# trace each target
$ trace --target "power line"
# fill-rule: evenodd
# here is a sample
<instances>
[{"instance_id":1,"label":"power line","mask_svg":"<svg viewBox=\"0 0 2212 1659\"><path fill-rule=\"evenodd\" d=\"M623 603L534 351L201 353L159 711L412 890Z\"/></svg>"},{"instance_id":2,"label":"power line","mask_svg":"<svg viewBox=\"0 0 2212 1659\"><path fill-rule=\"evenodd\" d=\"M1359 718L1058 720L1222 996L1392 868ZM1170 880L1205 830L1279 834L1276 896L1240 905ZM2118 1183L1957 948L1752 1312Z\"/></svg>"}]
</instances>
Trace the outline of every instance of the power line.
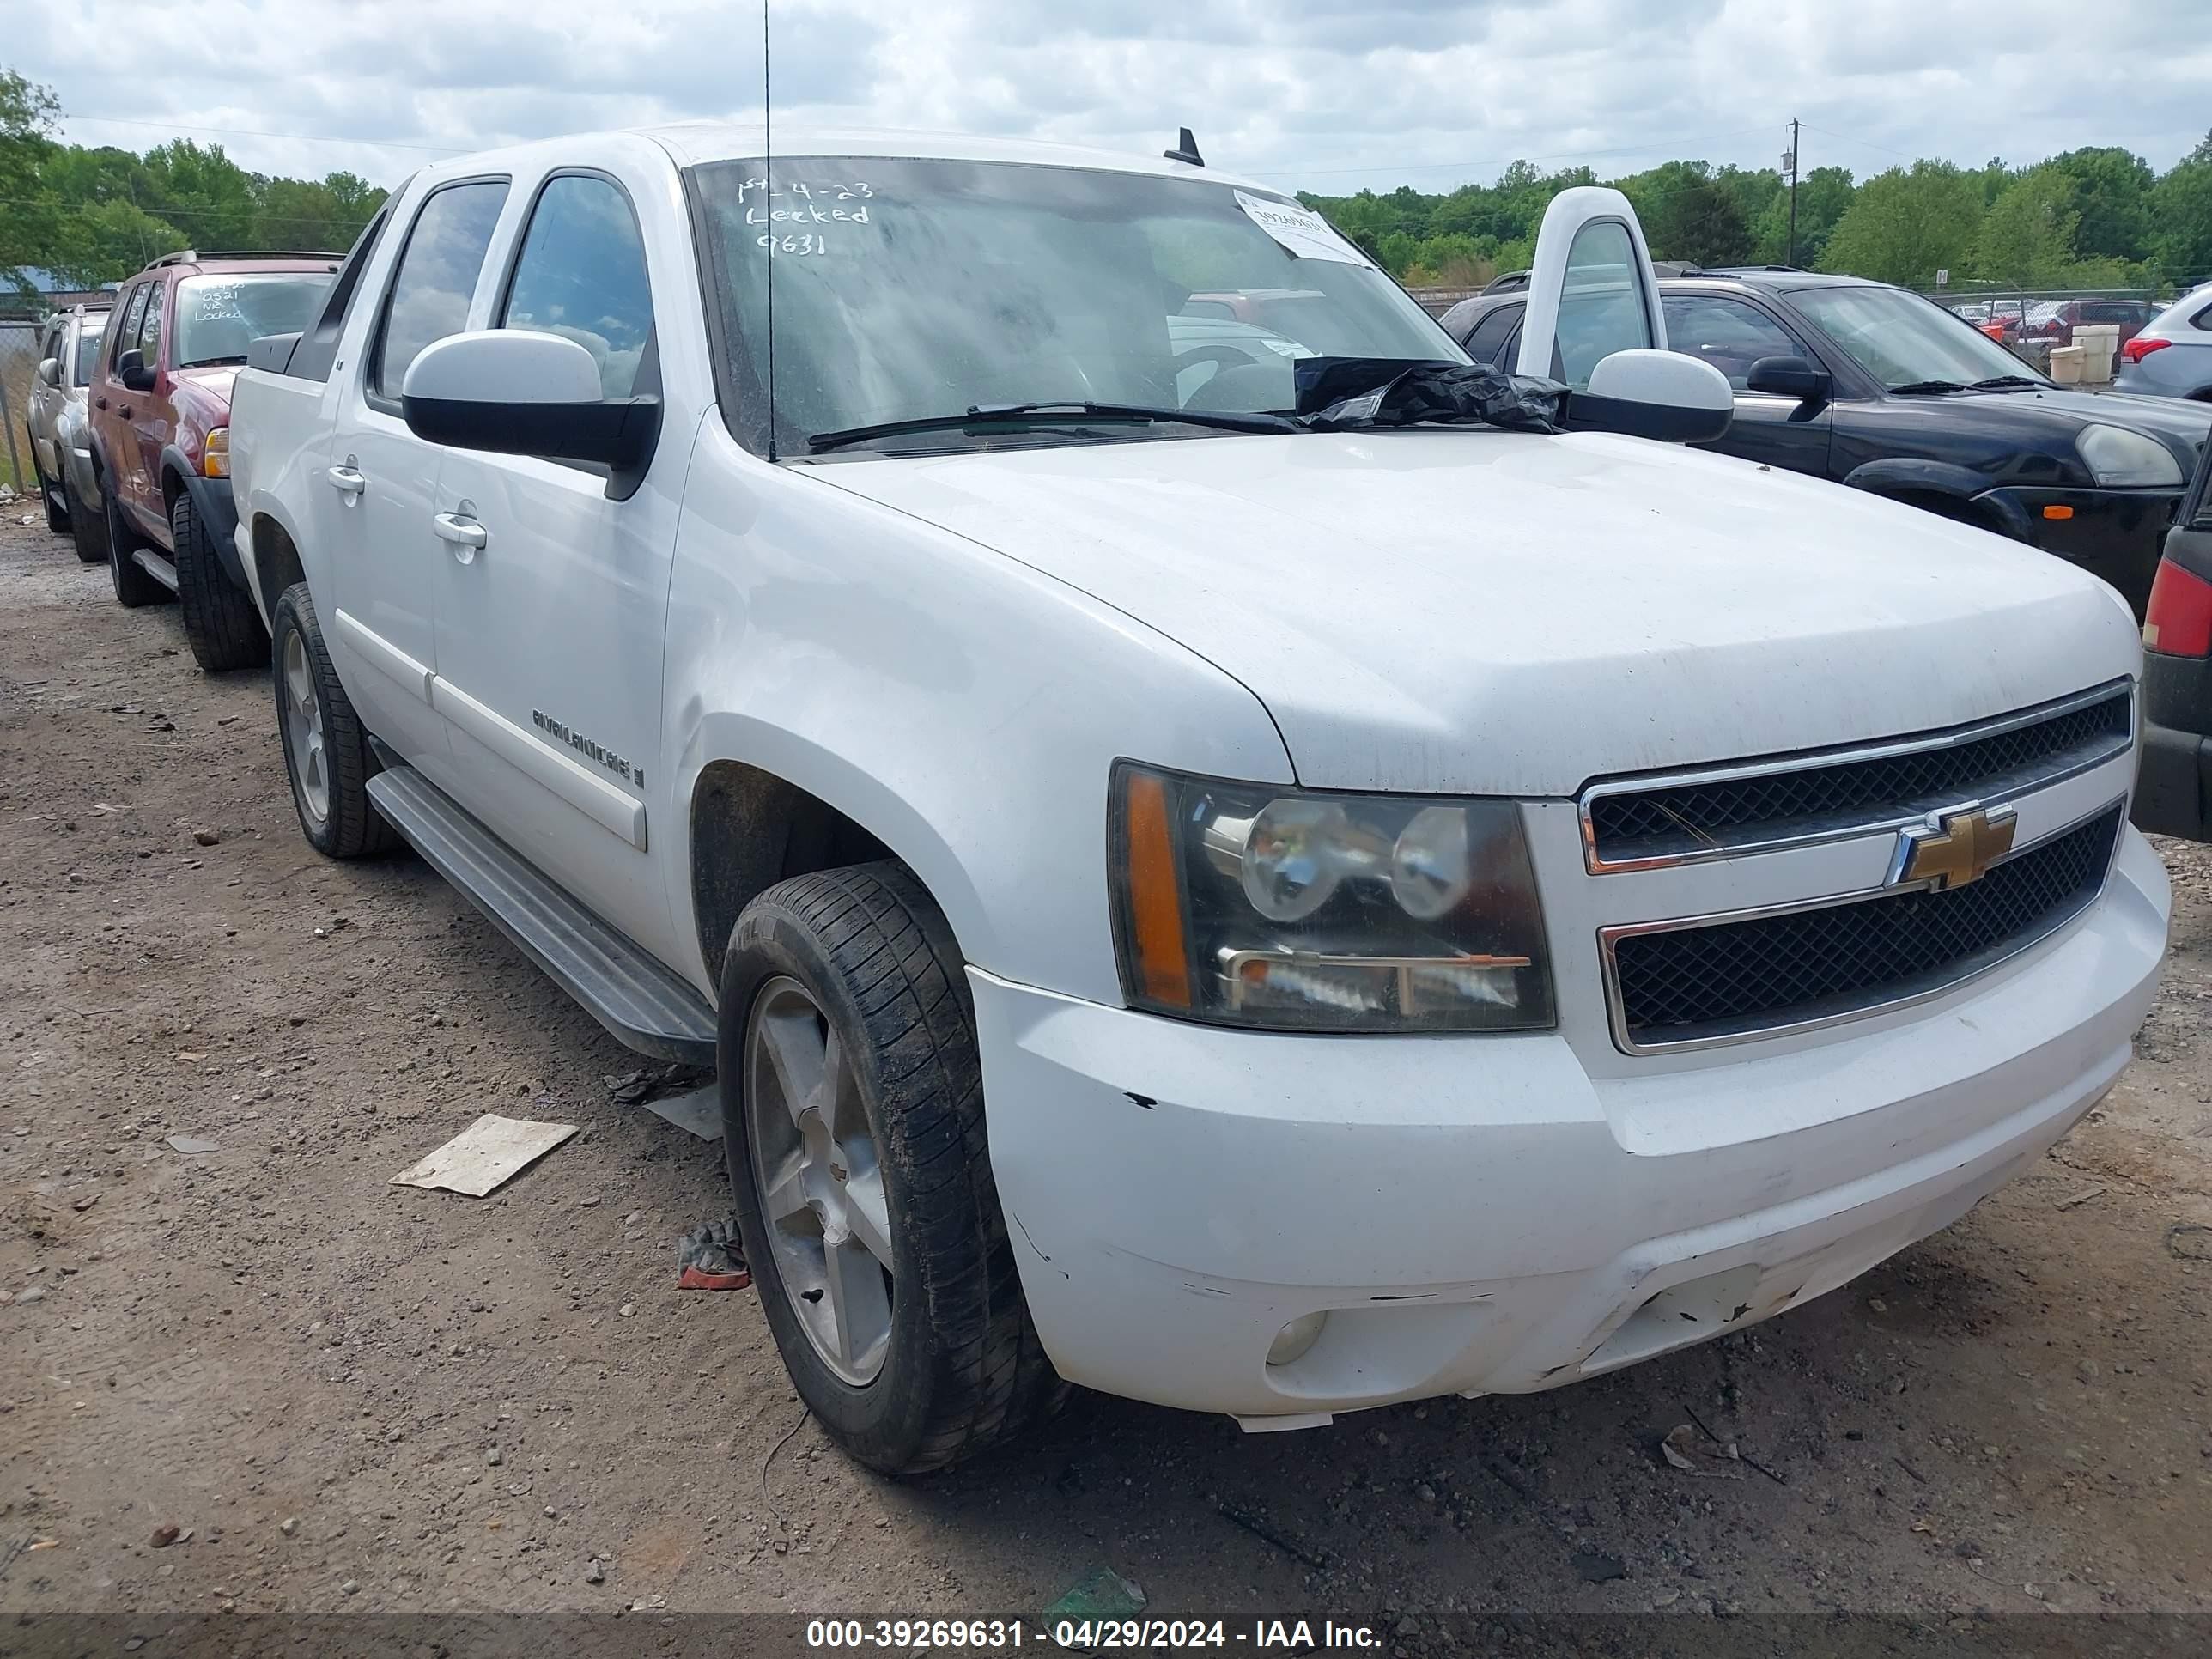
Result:
<instances>
[{"instance_id":1,"label":"power line","mask_svg":"<svg viewBox=\"0 0 2212 1659\"><path fill-rule=\"evenodd\" d=\"M133 118L115 118L93 115L65 114L63 125L81 121L95 124L118 125L184 133L203 133L229 137L245 137L352 145L361 147L393 149L448 155L465 154L480 146L468 147L443 146L402 141L374 140L336 135L301 133L226 128L149 120Z\"/></svg>"}]
</instances>

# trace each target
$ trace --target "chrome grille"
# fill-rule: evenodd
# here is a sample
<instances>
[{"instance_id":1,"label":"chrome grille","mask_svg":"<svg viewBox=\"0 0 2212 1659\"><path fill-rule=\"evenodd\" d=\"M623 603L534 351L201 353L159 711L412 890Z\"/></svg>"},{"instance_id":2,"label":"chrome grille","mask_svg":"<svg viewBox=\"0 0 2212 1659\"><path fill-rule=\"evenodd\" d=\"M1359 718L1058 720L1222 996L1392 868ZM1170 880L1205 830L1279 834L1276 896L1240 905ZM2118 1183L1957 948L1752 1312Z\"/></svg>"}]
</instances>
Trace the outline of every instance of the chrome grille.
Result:
<instances>
[{"instance_id":1,"label":"chrome grille","mask_svg":"<svg viewBox=\"0 0 2212 1659\"><path fill-rule=\"evenodd\" d=\"M1990 722L1839 751L1784 757L1660 779L1602 781L1583 792L1584 835L1593 871L1637 867L1859 833L1917 818L1933 808L2019 794L2121 753L2133 742L2131 688L2120 683Z\"/></svg>"},{"instance_id":2,"label":"chrome grille","mask_svg":"<svg viewBox=\"0 0 2212 1659\"><path fill-rule=\"evenodd\" d=\"M2046 935L2094 901L2106 878L2123 817L2117 804L2092 818L2015 854L1971 884L1948 890L1899 890L1785 912L1608 931L1605 938L1616 1038L1624 1048L1639 1051L1816 1024L1931 994L1969 977Z\"/></svg>"}]
</instances>

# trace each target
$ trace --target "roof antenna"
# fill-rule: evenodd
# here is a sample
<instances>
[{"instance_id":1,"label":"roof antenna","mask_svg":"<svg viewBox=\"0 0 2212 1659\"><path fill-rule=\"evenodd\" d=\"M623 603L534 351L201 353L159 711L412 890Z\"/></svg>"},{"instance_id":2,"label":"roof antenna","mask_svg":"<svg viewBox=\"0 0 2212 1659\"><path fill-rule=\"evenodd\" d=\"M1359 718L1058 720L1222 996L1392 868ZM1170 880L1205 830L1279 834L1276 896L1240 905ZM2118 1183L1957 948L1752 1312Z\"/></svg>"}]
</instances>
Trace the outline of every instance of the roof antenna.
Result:
<instances>
[{"instance_id":1,"label":"roof antenna","mask_svg":"<svg viewBox=\"0 0 2212 1659\"><path fill-rule=\"evenodd\" d=\"M1177 147L1163 152L1164 158L1196 167L1204 167L1205 163L1199 151L1191 128L1183 125L1179 131L1179 140Z\"/></svg>"},{"instance_id":2,"label":"roof antenna","mask_svg":"<svg viewBox=\"0 0 2212 1659\"><path fill-rule=\"evenodd\" d=\"M777 459L777 411L775 396L775 356L774 273L777 259L772 204L767 212L769 228L766 249L765 299L767 327L766 362L768 434L767 437L768 459L773 464ZM769 0L762 0L763 70L763 202L773 204L773 149L772 101Z\"/></svg>"}]
</instances>

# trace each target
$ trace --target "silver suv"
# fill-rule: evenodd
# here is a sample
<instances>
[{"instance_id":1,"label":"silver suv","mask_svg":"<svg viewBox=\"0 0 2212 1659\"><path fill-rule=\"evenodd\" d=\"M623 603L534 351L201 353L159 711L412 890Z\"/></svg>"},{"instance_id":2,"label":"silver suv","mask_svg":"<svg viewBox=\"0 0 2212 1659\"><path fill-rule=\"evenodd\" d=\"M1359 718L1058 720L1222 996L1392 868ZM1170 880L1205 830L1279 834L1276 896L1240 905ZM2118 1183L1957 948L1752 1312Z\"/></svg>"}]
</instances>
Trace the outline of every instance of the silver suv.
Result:
<instances>
[{"instance_id":1,"label":"silver suv","mask_svg":"<svg viewBox=\"0 0 2212 1659\"><path fill-rule=\"evenodd\" d=\"M2212 399L2212 283L2183 295L2121 346L2116 389L2123 392L2203 400Z\"/></svg>"},{"instance_id":2,"label":"silver suv","mask_svg":"<svg viewBox=\"0 0 2212 1659\"><path fill-rule=\"evenodd\" d=\"M40 360L28 404L27 420L33 470L50 531L73 534L79 557L88 563L104 558L106 550L91 467L91 448L87 418L87 387L95 368L110 310L106 306L78 305L50 318L40 337Z\"/></svg>"}]
</instances>

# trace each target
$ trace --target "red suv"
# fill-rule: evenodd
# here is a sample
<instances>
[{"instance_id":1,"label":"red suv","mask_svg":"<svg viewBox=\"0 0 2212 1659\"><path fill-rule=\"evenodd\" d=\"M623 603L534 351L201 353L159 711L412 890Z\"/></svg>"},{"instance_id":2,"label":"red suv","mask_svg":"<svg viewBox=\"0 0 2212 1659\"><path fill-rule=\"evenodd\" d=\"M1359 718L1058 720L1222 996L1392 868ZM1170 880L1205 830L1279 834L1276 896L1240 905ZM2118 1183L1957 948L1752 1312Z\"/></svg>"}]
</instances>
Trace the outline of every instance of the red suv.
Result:
<instances>
[{"instance_id":1,"label":"red suv","mask_svg":"<svg viewBox=\"0 0 2212 1659\"><path fill-rule=\"evenodd\" d=\"M157 259L121 289L88 393L93 463L116 596L127 607L178 597L190 647L203 668L216 672L266 662L268 640L247 592L234 538L237 520L228 471L230 385L252 338L305 328L341 257L324 252L198 252L187 250Z\"/></svg>"}]
</instances>

